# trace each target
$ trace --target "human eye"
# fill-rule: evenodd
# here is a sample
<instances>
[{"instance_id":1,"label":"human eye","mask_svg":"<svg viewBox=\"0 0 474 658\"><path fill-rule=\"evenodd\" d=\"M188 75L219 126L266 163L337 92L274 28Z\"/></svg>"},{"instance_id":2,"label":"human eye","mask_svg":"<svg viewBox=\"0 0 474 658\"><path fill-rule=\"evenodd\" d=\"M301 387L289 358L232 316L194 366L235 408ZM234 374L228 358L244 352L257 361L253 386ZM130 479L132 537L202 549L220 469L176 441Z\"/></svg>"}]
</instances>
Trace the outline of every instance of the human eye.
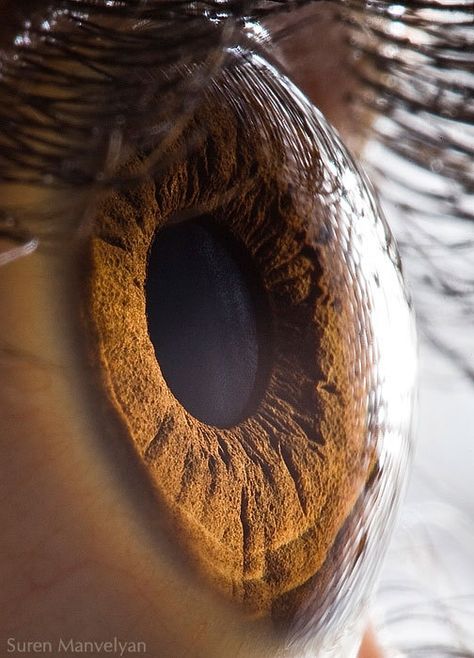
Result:
<instances>
[{"instance_id":1,"label":"human eye","mask_svg":"<svg viewBox=\"0 0 474 658\"><path fill-rule=\"evenodd\" d=\"M266 7L126 2L67 2L33 15L4 58L2 73L5 125L2 163L5 261L39 243L35 253L8 264L2 271L4 410L9 439L4 456L18 465L3 484L4 494L18 501L14 512L6 506L5 554L12 555L21 537L22 549L10 568L9 590L29 591L22 623L36 612L36 634L72 632L75 605L84 615L83 638L117 634L122 626L145 638L152 655L273 655L284 647L290 652L356 651L368 595L396 505L410 451L409 436L415 360L410 306L403 288L396 249L368 184L330 126L281 70L257 20ZM22 624L10 613L5 632L21 634ZM20 245L12 257L11 240Z\"/></svg>"}]
</instances>

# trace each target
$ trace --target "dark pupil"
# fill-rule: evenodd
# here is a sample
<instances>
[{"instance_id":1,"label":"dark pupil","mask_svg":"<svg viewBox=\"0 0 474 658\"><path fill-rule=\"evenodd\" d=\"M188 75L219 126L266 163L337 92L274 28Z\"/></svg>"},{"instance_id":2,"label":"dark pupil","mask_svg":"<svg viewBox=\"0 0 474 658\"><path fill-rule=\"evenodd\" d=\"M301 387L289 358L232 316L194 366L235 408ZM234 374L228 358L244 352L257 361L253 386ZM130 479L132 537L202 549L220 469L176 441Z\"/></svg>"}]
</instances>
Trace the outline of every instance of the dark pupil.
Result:
<instances>
[{"instance_id":1,"label":"dark pupil","mask_svg":"<svg viewBox=\"0 0 474 658\"><path fill-rule=\"evenodd\" d=\"M258 297L262 296L252 264L233 239L219 231L215 225L203 220L194 220L168 226L159 232L150 251L146 289L147 312L149 332L162 373L173 394L190 413L201 421L220 427L229 427L244 419L255 403L257 377L259 366L259 336L261 332L261 310Z\"/></svg>"}]
</instances>

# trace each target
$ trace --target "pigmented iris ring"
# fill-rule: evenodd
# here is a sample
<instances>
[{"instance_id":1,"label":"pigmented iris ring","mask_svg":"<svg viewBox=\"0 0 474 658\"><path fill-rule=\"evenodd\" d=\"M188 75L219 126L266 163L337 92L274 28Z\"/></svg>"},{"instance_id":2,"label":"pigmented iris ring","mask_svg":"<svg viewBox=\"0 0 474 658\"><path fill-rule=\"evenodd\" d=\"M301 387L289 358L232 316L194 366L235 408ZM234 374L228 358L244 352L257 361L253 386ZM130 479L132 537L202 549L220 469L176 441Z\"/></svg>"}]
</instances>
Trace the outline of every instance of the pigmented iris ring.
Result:
<instances>
[{"instance_id":1,"label":"pigmented iris ring","mask_svg":"<svg viewBox=\"0 0 474 658\"><path fill-rule=\"evenodd\" d=\"M370 342L370 324L363 325L357 304L364 310L364 300L358 300L357 270L347 275L346 250L340 258L314 201L320 192L319 152L311 141L304 142L284 116L279 123L259 106L253 105L251 95L236 109L229 100L249 88L231 74L211 91L182 139L204 134L203 141L158 180L145 180L132 189L118 192L102 201L91 246L92 269L85 313L96 363L100 364L105 394L124 421L141 458L145 461L167 508L174 518L176 541L212 583L255 614L289 619L319 572L328 580L323 568L373 466L373 447L368 445L366 407L371 359L364 346ZM146 292L149 250L158 231L179 214L211 217L213 225L239 243L258 274L271 318L271 357L255 409L235 425L224 428L198 420L174 396L163 375L149 333ZM295 153L305 157L304 177L295 165ZM354 282L355 295L343 288L345 277Z\"/></svg>"}]
</instances>

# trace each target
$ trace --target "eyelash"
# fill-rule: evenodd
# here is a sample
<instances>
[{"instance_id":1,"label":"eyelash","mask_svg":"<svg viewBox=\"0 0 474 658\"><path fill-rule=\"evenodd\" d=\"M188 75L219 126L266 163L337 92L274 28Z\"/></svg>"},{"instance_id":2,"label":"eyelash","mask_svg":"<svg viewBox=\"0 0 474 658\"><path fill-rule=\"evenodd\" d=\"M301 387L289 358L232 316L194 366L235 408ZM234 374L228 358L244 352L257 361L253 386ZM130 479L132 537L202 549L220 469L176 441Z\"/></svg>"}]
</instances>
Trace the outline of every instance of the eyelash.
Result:
<instances>
[{"instance_id":1,"label":"eyelash","mask_svg":"<svg viewBox=\"0 0 474 658\"><path fill-rule=\"evenodd\" d=\"M161 106L164 96L172 96L182 113L210 73L222 64L226 48L237 46L245 39L242 28L247 21L281 11L289 6L278 0L272 0L261 7L243 3L192 2L183 1L135 3L131 1L105 5L92 2L63 0L47 17L28 22L24 33L16 36L14 57L3 56L0 93L10 101L0 118L15 131L15 140L0 146L0 179L7 182L42 183L61 185L91 185L104 178L104 164L100 162L114 127L136 139L140 125L140 138L159 133L168 132L167 113L160 117L155 100L159 96ZM55 98L33 88L36 84L72 92L69 98ZM96 145L97 161L87 167L76 166L90 150L91 136ZM72 151L69 143L62 148L56 139L58 134L65 134L81 146L88 139L88 149L77 145ZM187 84L183 84L182 67L200 65L198 79L188 76ZM62 57L78 66L75 74L59 70ZM40 115L18 115L16 102ZM23 92L17 88L21 78L28 80L28 86ZM56 152L45 154L44 145L58 147ZM130 95L139 101L130 108ZM7 113L10 107L15 107L15 117ZM119 19L119 28L110 27ZM35 128L41 131L41 136L34 135ZM34 50L30 47L33 41L38 45ZM56 28L65 22L65 30ZM96 128L91 135L92 122Z\"/></svg>"},{"instance_id":2,"label":"eyelash","mask_svg":"<svg viewBox=\"0 0 474 658\"><path fill-rule=\"evenodd\" d=\"M106 6L85 0L63 0L58 9L39 25L29 25L26 33L17 37L18 46L14 60L4 59L2 70L1 91L6 96L15 97L55 122L54 129L66 129L72 136L77 118L97 121L109 131L112 117L123 129L124 115L127 111L127 124L132 123L128 92L144 90L143 80L130 79L131 67L142 72L167 68L168 76L178 60L187 64L206 60L211 53L242 41L242 27L246 21L262 18L308 4L308 0L289 3L279 0L262 3L210 2L191 3L182 1L136 3L128 1ZM353 0L340 13L340 19L348 24L355 59L363 55L368 59L365 66L352 65L352 71L361 83L360 92L352 105L357 108L369 103L372 111L382 104L384 113L389 115L399 131L396 141L380 131L376 136L393 150L401 143L411 145L400 155L415 160L417 140L426 145L428 138L417 126L409 124L409 115L427 113L435 117L452 117L468 125L474 121L474 108L462 102L463 117L457 117L455 104L434 103L427 93L421 100L403 93L403 74L428 87L436 81L448 93L463 95L459 85L441 74L426 78L426 67L419 73L406 57L416 49L393 31L394 18L399 29L403 26L432 37L433 44L420 51L433 67L449 66L450 72L471 66L473 57L464 62L455 57L456 50L469 43L469 34L462 31L463 22L469 18L466 10L454 25L443 26L445 8L435 4L440 19L423 19L423 3L420 11L400 4L394 8L382 2L366 4L360 0ZM22 160L4 145L0 153L0 174L3 181L16 180L9 170L12 166L30 164L31 177L24 182L50 181L75 185L96 182L97 176L67 169L63 152L58 152L57 157L41 155L41 165L27 160L34 157L31 147L27 148L28 127L4 113L3 119L16 130L14 147L21 147ZM61 110L69 103L26 91L22 96L9 84L9 80L18 80L18 69L31 82L58 84L77 93L70 99L73 121L68 124ZM438 143L432 147L441 151L440 158L445 165L449 164L449 151L453 149L472 160L474 147L464 146L452 139L443 145ZM77 75L62 73L50 63L62 56L75 60L82 68ZM466 188L473 182L460 165L454 163L448 174ZM81 29L73 38L69 31L49 30L51 22L64 20ZM94 106L84 113L90 99L110 101L118 95L119 101L112 109ZM148 102L147 112L134 110L135 121L151 120L157 109ZM162 79L147 82L155 82L157 92L169 91L178 80ZM121 20L119 31L105 26L100 21L104 17ZM367 72L369 68L376 72L386 71L390 76L388 84ZM28 45L33 39L43 43L33 56ZM75 130L78 141L89 128L85 123ZM401 45L403 50L398 58L394 58L394 50ZM459 216L462 209L453 207L454 215ZM462 11L469 3L455 5ZM123 29L124 22L129 22L129 29ZM146 96L153 97L148 87ZM31 115L27 121L31 130ZM76 160L83 154L78 150Z\"/></svg>"},{"instance_id":3,"label":"eyelash","mask_svg":"<svg viewBox=\"0 0 474 658\"><path fill-rule=\"evenodd\" d=\"M309 4L309 0L250 2L188 2L184 0L102 3L83 0L63 0L47 18L35 18L16 39L15 57L3 56L0 95L9 101L2 104L0 120L12 130L0 145L0 181L81 190L89 196L107 187L127 184L127 180L110 173L127 141L142 145L152 153L147 167L163 166L161 155L170 137L169 116L180 116L184 124L209 76L225 63L226 49L246 44L245 24ZM406 1L392 5L380 1L350 0L347 4L334 3L338 17L347 27L354 61L348 63L359 84L356 96L349 101L355 112L383 114L385 121L360 122L360 127L393 155L392 159L367 159L365 163L387 204L402 207L407 228L421 245L419 218L429 212L430 217L449 216L473 221L474 209L463 201L474 187L472 164L474 157L474 107L466 92L474 87L471 70L474 63L472 30L468 28L470 0L452 5ZM457 192L440 200L437 194L419 187L418 178L400 176L410 161ZM470 280L449 280L439 291L460 298L463 315L467 304L471 311ZM21 222L4 209L0 217L0 233L22 240ZM440 345L474 382L474 368L466 364L465 356L443 340ZM49 98L33 87L37 84L70 93L67 99ZM427 284L425 273L415 281L418 290L439 285L436 271ZM74 74L60 70L61 56L78 64ZM158 112L156 97L170 99L165 111ZM65 23L65 29L51 31L51 23ZM29 82L23 90L14 86L20 78ZM119 21L119 29L110 28L110 19ZM130 97L141 99L131 111ZM32 41L39 42L36 49L29 48ZM183 76L185 66L194 73ZM73 41L68 26L75 28ZM174 125L173 137L182 124ZM442 88L444 96L432 93ZM63 143L56 136L65 135ZM460 132L453 134L452 125Z\"/></svg>"},{"instance_id":4,"label":"eyelash","mask_svg":"<svg viewBox=\"0 0 474 658\"><path fill-rule=\"evenodd\" d=\"M127 124L156 117L156 109L151 102L137 112L129 107L129 92L147 90L147 98L155 97L148 86L155 82L155 92L165 93L179 82L168 77L178 61L188 64L205 61L211 52L242 42L242 27L246 21L261 18L307 4L307 0L288 3L278 0L262 3L209 2L191 3L182 1L137 3L123 2L106 6L83 0L63 0L58 9L38 26L30 24L25 34L18 36L15 58L3 61L1 85L3 94L21 100L48 119L54 120L55 131L65 129L80 140L90 128L85 122L95 120L109 132L112 117L124 131L125 111ZM389 113L407 139L402 142L412 144L416 138L426 144L427 137L414 126L406 125L407 114L428 112L436 116L448 116L454 112L450 106L437 107L426 97L416 102L393 85L393 77L406 71L415 81L424 79L406 59L397 59L387 54L387 47L395 48L401 40L390 31L393 24L393 8L382 3L371 3L370 7L359 0L353 0L340 16L349 27L355 57L365 54L373 71L385 71L391 75L392 85L385 84L367 74L367 67L352 66L353 73L361 80L361 90L353 106L369 103L372 111L382 102L385 114ZM0 173L4 181L17 180L9 171L9 165L28 165L33 175L24 182L45 181L76 185L94 183L98 176L68 169L63 151L51 156L41 155L41 165L30 160L35 154L25 141L30 135L21 119L2 116L16 131L14 147L21 147L20 157L4 146L0 154ZM458 36L443 28L443 22L426 21L413 10L398 4L397 26L405 24L429 34L434 32L439 41L424 53L436 67L443 61L460 69L462 63L449 56L448 47L460 47L467 38L460 31ZM9 85L9 80L18 80L18 68L30 82L58 84L77 93L68 100L54 99L30 91L22 94ZM82 66L77 75L62 73L50 63L64 56ZM72 36L68 31L50 31L51 22L64 20L81 29ZM166 72L168 79L142 80L136 78L152 68ZM462 148L453 139L442 151L456 147L468 157L473 157L474 148ZM100 21L105 15L108 20L120 18L120 31L104 26ZM445 91L458 91L458 86L445 76ZM33 39L41 43L41 48L32 56L29 44ZM109 104L119 96L113 109L96 106L101 99ZM465 124L474 119L474 110L466 106ZM68 105L73 119L68 122L60 110ZM461 179L461 167L453 167L452 175ZM401 154L414 160L416 153L411 149ZM404 55L414 48L408 43L404 43ZM378 138L387 143L387 137L379 131ZM73 126L77 119L83 119L83 125ZM37 136L37 143L40 148L43 141ZM395 149L395 140L391 140L390 148ZM368 91L375 97L367 101ZM394 117L397 112L403 116L400 120ZM30 115L27 119L30 130L32 119ZM122 29L127 20L130 29ZM96 105L90 108L91 97ZM129 77L132 69L136 79ZM78 150L76 160L83 154Z\"/></svg>"},{"instance_id":5,"label":"eyelash","mask_svg":"<svg viewBox=\"0 0 474 658\"><path fill-rule=\"evenodd\" d=\"M377 0L368 7L360 0L351 0L345 17L351 32L354 60L352 70L360 82L359 93L352 103L355 113L368 107L382 118L370 125L371 137L379 147L367 155L365 164L391 215L400 217L398 231L399 245L412 283L419 324L427 341L457 366L458 370L474 383L474 364L466 346L461 346L452 328L465 325L466 316L473 313L473 273L466 258L465 244L451 245L443 225L448 219L450 233L454 230L456 220L461 220L468 235L465 241L472 244L473 234L469 229L474 219L472 192L474 188L474 105L471 99L474 92L474 32L472 28L472 0L452 4L437 2L402 2L391 5ZM441 301L447 319L443 327L439 321L438 306ZM452 299L452 308L447 312L447 298ZM436 314L438 326L433 330L433 318Z\"/></svg>"}]
</instances>

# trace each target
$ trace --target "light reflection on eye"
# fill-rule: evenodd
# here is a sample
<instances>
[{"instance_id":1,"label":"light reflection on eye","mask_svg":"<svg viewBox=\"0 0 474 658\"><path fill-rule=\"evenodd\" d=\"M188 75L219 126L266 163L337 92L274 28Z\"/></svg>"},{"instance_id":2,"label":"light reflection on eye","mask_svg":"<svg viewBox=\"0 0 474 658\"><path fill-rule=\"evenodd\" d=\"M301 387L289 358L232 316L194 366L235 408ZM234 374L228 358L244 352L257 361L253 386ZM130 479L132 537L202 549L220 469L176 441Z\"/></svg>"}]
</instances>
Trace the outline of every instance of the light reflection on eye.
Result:
<instances>
[{"instance_id":1,"label":"light reflection on eye","mask_svg":"<svg viewBox=\"0 0 474 658\"><path fill-rule=\"evenodd\" d=\"M101 195L101 214L93 222L93 275L88 275L85 316L97 340L88 347L105 368L103 391L125 418L131 436L167 504L179 519L180 541L196 565L217 588L258 615L268 615L291 628L292 637L316 637L324 645L324 632L338 633L340 624L349 624L358 604L344 593L363 576L368 560L379 561L369 533L386 525L386 518L371 520L372 501L365 509L363 496L390 500L406 456L401 446L408 432L413 365L408 307L400 283L396 257L377 208L331 130L300 95L265 59L246 52L247 64L235 63L202 101L175 143L185 147L153 180L146 179L126 191ZM282 360L270 363L270 381L253 405L264 421L261 428L248 416L222 431L197 421L175 398L162 378L149 338L144 303L147 255L154 235L174 214L194 217L209 213L217 225L240 240L262 277L279 348L272 349ZM291 531L300 542L300 555L267 550L279 535L279 548L287 545L293 498L304 512ZM312 441L311 433L327 435L309 457L297 444ZM235 144L223 127L238 126ZM244 506L247 524L259 530L247 531L241 514ZM336 547L329 566L322 568L332 547ZM154 206L145 210L140 194ZM229 143L218 133L219 120ZM283 466L292 477L277 475ZM350 565L363 554L356 569ZM335 462L332 477L327 463ZM301 399L301 389L312 392Z\"/></svg>"},{"instance_id":2,"label":"light reflection on eye","mask_svg":"<svg viewBox=\"0 0 474 658\"><path fill-rule=\"evenodd\" d=\"M300 634L312 636L317 619L354 596L350 575L354 537L363 532L368 546L380 523L351 510L361 496L377 497L380 485L363 487L374 476L386 485L394 474L396 482L407 457L414 367L410 316L391 239L358 173L329 127L295 88L260 58L247 54L242 65L237 60L210 88L187 131L205 135L202 143L160 177L133 190L109 196L101 205L94 231L91 272L84 311L93 340L88 349L103 368L102 381L108 398L127 420L131 437L146 462L160 492L177 521L180 537L201 572L223 592L256 616L270 616L280 629L304 624ZM198 312L209 314L216 344L221 331L229 331L222 307L233 302L233 285L245 288L232 271L220 269L212 239L223 233L238 241L261 281L255 307L267 309L267 328L257 338L257 353L271 351L258 361L256 379L264 379L245 414L229 423L197 421L189 407L174 396L155 354L160 337L151 342L145 309L154 293L147 278L156 266L151 242L175 215L186 217L179 224L184 259L198 260L184 245L196 229L191 218L204 214L212 217L204 246L216 278L224 278L228 292L213 306L207 298L200 299L206 310L193 307L197 297L181 298L171 285L169 305L176 303L175 345L186 345L185 353L171 352L178 368L189 368L190 385L212 395L212 363L195 366L193 350L199 353L211 330L200 334ZM245 336L245 327L239 339L242 358L254 339ZM187 268L196 281L207 272L194 263ZM220 368L232 367L232 358L223 353Z\"/></svg>"}]
</instances>

